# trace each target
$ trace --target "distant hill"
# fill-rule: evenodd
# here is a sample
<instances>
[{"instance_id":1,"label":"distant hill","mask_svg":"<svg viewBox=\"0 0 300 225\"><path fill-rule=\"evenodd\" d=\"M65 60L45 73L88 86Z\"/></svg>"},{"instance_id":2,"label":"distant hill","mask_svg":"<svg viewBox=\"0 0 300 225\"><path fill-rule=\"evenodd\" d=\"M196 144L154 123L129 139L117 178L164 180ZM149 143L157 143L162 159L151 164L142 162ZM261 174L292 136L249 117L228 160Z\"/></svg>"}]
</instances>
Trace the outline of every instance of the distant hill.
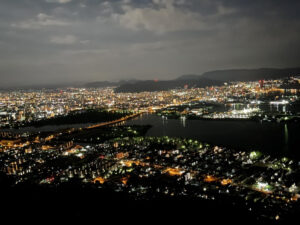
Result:
<instances>
[{"instance_id":1,"label":"distant hill","mask_svg":"<svg viewBox=\"0 0 300 225\"><path fill-rule=\"evenodd\" d=\"M223 70L211 71L204 73L201 75L190 74L181 76L175 80L171 80L159 81L157 82L148 80L146 81L137 81L133 83L127 83L123 84L116 88L116 92L132 92L155 91L162 91L171 89L182 88L187 84L189 88L194 87L205 87L215 85L221 85L225 82L236 81L256 81L262 79L279 79L291 76L296 76L300 75L300 68L287 68L283 69L265 68L259 69L243 69Z\"/></svg>"},{"instance_id":2,"label":"distant hill","mask_svg":"<svg viewBox=\"0 0 300 225\"><path fill-rule=\"evenodd\" d=\"M300 68L287 68L283 69L265 68L260 69L244 69L222 70L211 71L204 73L201 75L191 74L183 75L176 79L172 80L152 81L154 80L123 80L116 82L103 81L97 82L93 82L85 84L84 87L91 87L95 88L100 87L117 87L115 92L132 92L155 91L162 91L179 88L184 88L187 84L188 88L197 87L203 87L212 86L223 85L224 82L235 81L255 81L263 79L265 80L270 79L278 79L287 77L292 76L296 76L300 75Z\"/></svg>"},{"instance_id":3,"label":"distant hill","mask_svg":"<svg viewBox=\"0 0 300 225\"><path fill-rule=\"evenodd\" d=\"M118 82L101 81L100 81L98 82L91 82L84 85L85 87L92 88L110 87L117 86L119 85Z\"/></svg>"},{"instance_id":4,"label":"distant hill","mask_svg":"<svg viewBox=\"0 0 300 225\"><path fill-rule=\"evenodd\" d=\"M139 82L139 80L132 79L130 80L121 80L117 82L102 81L96 82L91 82L84 85L84 87L90 88L94 88L109 87L115 87L126 84L133 84L137 82Z\"/></svg>"},{"instance_id":5,"label":"distant hill","mask_svg":"<svg viewBox=\"0 0 300 225\"><path fill-rule=\"evenodd\" d=\"M184 88L186 85L188 88L195 87L201 87L222 85L224 83L222 82L204 78L201 78L197 79L178 79L174 80L156 81L149 80L145 81L141 81L131 84L129 83L121 85L120 86L116 88L116 92L137 92L150 91L148 92L157 91L162 91L179 88Z\"/></svg>"},{"instance_id":6,"label":"distant hill","mask_svg":"<svg viewBox=\"0 0 300 225\"><path fill-rule=\"evenodd\" d=\"M272 68L250 69L242 69L220 70L206 72L200 75L192 74L183 75L176 79L172 80L157 81L157 82L150 80L140 80L134 79L126 80L122 80L114 82L110 81L101 81L85 83L81 82L54 84L47 84L33 85L10 87L0 87L0 91L3 90L8 91L18 89L53 89L71 87L95 88L112 87L117 87L116 92L131 92L154 91L160 91L178 88L183 88L187 84L189 88L194 87L203 87L215 85L221 85L225 82L236 81L257 81L261 79L267 80L270 79L279 79L291 76L300 76L300 67L296 68L286 68L280 69Z\"/></svg>"},{"instance_id":7,"label":"distant hill","mask_svg":"<svg viewBox=\"0 0 300 225\"><path fill-rule=\"evenodd\" d=\"M232 81L254 81L262 79L278 79L290 76L295 76L300 75L300 68L288 68L282 69L266 68L262 68L260 69L244 69L224 70L210 71L205 73L201 75L184 75L178 78L179 80L190 79L200 79L204 78L221 81L225 82Z\"/></svg>"},{"instance_id":8,"label":"distant hill","mask_svg":"<svg viewBox=\"0 0 300 225\"><path fill-rule=\"evenodd\" d=\"M200 79L202 75L190 74L186 75L183 75L176 79L179 80L195 80Z\"/></svg>"}]
</instances>

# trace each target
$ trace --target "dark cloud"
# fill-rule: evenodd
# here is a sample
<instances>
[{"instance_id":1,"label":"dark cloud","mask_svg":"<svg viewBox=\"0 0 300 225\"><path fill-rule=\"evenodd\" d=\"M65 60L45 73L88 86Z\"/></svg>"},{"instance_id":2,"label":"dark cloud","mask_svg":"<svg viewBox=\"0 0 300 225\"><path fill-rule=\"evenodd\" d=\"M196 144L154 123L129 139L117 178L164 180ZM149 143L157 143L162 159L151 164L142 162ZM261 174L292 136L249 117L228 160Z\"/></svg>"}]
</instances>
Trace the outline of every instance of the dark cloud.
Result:
<instances>
[{"instance_id":1,"label":"dark cloud","mask_svg":"<svg viewBox=\"0 0 300 225\"><path fill-rule=\"evenodd\" d=\"M193 73L201 73L209 70L229 68L286 67L299 66L300 50L299 38L300 22L300 2L296 0L283 1L279 0L254 0L250 1L230 0L112 0L108 1L92 0L24 0L20 1L0 0L0 77L2 86L8 86L24 84L53 83L77 81L90 81L114 79L135 78L144 79L158 77L165 79L174 78L182 74Z\"/></svg>"}]
</instances>

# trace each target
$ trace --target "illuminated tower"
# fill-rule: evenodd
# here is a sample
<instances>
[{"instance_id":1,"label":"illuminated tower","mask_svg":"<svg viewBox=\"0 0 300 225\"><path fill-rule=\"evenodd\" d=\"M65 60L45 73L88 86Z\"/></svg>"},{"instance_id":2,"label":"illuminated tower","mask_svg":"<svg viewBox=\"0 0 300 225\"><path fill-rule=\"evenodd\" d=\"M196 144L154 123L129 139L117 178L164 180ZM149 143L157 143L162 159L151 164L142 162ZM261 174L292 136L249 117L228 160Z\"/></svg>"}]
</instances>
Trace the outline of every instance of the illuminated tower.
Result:
<instances>
[{"instance_id":1,"label":"illuminated tower","mask_svg":"<svg viewBox=\"0 0 300 225\"><path fill-rule=\"evenodd\" d=\"M260 88L263 88L264 86L264 80L259 80Z\"/></svg>"}]
</instances>

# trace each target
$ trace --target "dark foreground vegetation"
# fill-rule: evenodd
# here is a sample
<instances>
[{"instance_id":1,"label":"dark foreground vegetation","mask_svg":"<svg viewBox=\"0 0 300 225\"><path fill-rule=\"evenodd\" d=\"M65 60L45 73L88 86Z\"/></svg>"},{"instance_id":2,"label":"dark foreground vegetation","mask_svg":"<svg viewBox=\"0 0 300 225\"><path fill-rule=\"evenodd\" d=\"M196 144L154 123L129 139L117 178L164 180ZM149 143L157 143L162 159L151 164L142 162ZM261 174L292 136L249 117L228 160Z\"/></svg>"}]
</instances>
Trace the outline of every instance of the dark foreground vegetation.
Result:
<instances>
[{"instance_id":1,"label":"dark foreground vegetation","mask_svg":"<svg viewBox=\"0 0 300 225\"><path fill-rule=\"evenodd\" d=\"M83 188L82 183L77 183L75 180L58 188L34 186L26 186L15 188L7 188L2 185L1 192L5 194L1 206L1 218L15 221L30 222L48 221L49 222L76 222L92 222L96 224L102 221L120 222L127 220L154 222L158 221L168 223L181 221L187 224L193 223L206 224L270 224L270 221L257 221L253 216L238 205L232 205L230 202L221 200L217 201L212 201L200 199L191 199L187 197L173 198L164 196L158 197L148 201L142 200L133 200L128 194L113 192L111 189L105 188L100 189L93 185L87 185ZM295 221L297 215L291 215L286 221L288 225ZM275 221L271 224L280 224Z\"/></svg>"},{"instance_id":2,"label":"dark foreground vegetation","mask_svg":"<svg viewBox=\"0 0 300 225\"><path fill-rule=\"evenodd\" d=\"M135 125L131 125L133 126L108 126L91 129L82 130L78 130L70 134L67 133L61 136L58 140L61 141L72 141L82 143L94 143L92 144L102 143L105 141L119 137L131 137L144 136L151 127L150 125L141 126Z\"/></svg>"},{"instance_id":3,"label":"dark foreground vegetation","mask_svg":"<svg viewBox=\"0 0 300 225\"><path fill-rule=\"evenodd\" d=\"M67 115L59 116L47 119L32 121L18 126L21 127L26 127L31 126L38 127L50 125L54 126L57 125L75 124L88 123L97 123L111 121L119 119L125 116L131 114L127 111L108 111L104 109L90 109L88 110L78 111L72 112Z\"/></svg>"}]
</instances>

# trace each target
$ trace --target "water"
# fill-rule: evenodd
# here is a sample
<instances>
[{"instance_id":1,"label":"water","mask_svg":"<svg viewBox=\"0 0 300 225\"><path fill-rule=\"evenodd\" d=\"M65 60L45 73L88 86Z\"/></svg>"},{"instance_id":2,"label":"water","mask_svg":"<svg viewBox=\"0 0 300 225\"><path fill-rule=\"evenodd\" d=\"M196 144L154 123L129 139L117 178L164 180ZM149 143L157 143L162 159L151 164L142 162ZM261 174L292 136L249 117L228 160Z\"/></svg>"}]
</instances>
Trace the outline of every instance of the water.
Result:
<instances>
[{"instance_id":1,"label":"water","mask_svg":"<svg viewBox=\"0 0 300 225\"><path fill-rule=\"evenodd\" d=\"M152 125L152 128L147 132L146 136L161 136L180 137L196 139L201 141L219 145L229 146L234 148L248 151L257 150L276 156L288 156L296 159L300 159L300 124L294 124L272 123L265 122L263 123L251 121L224 121L202 120L163 119L163 118L154 114L144 114L142 116L126 122L125 125Z\"/></svg>"},{"instance_id":2,"label":"water","mask_svg":"<svg viewBox=\"0 0 300 225\"><path fill-rule=\"evenodd\" d=\"M227 146L247 151L257 150L276 156L288 156L300 160L300 124L269 123L267 122L262 123L251 121L222 121L204 120L164 119L161 117L154 114L143 114L142 116L123 122L122 125L149 125L153 126L148 131L146 136L164 136L190 138L213 144ZM33 127L28 127L17 129L1 129L1 131L9 131L19 133L27 132L52 131L57 131L62 129L85 127L91 125L91 123L85 124L73 124L53 126Z\"/></svg>"}]
</instances>

